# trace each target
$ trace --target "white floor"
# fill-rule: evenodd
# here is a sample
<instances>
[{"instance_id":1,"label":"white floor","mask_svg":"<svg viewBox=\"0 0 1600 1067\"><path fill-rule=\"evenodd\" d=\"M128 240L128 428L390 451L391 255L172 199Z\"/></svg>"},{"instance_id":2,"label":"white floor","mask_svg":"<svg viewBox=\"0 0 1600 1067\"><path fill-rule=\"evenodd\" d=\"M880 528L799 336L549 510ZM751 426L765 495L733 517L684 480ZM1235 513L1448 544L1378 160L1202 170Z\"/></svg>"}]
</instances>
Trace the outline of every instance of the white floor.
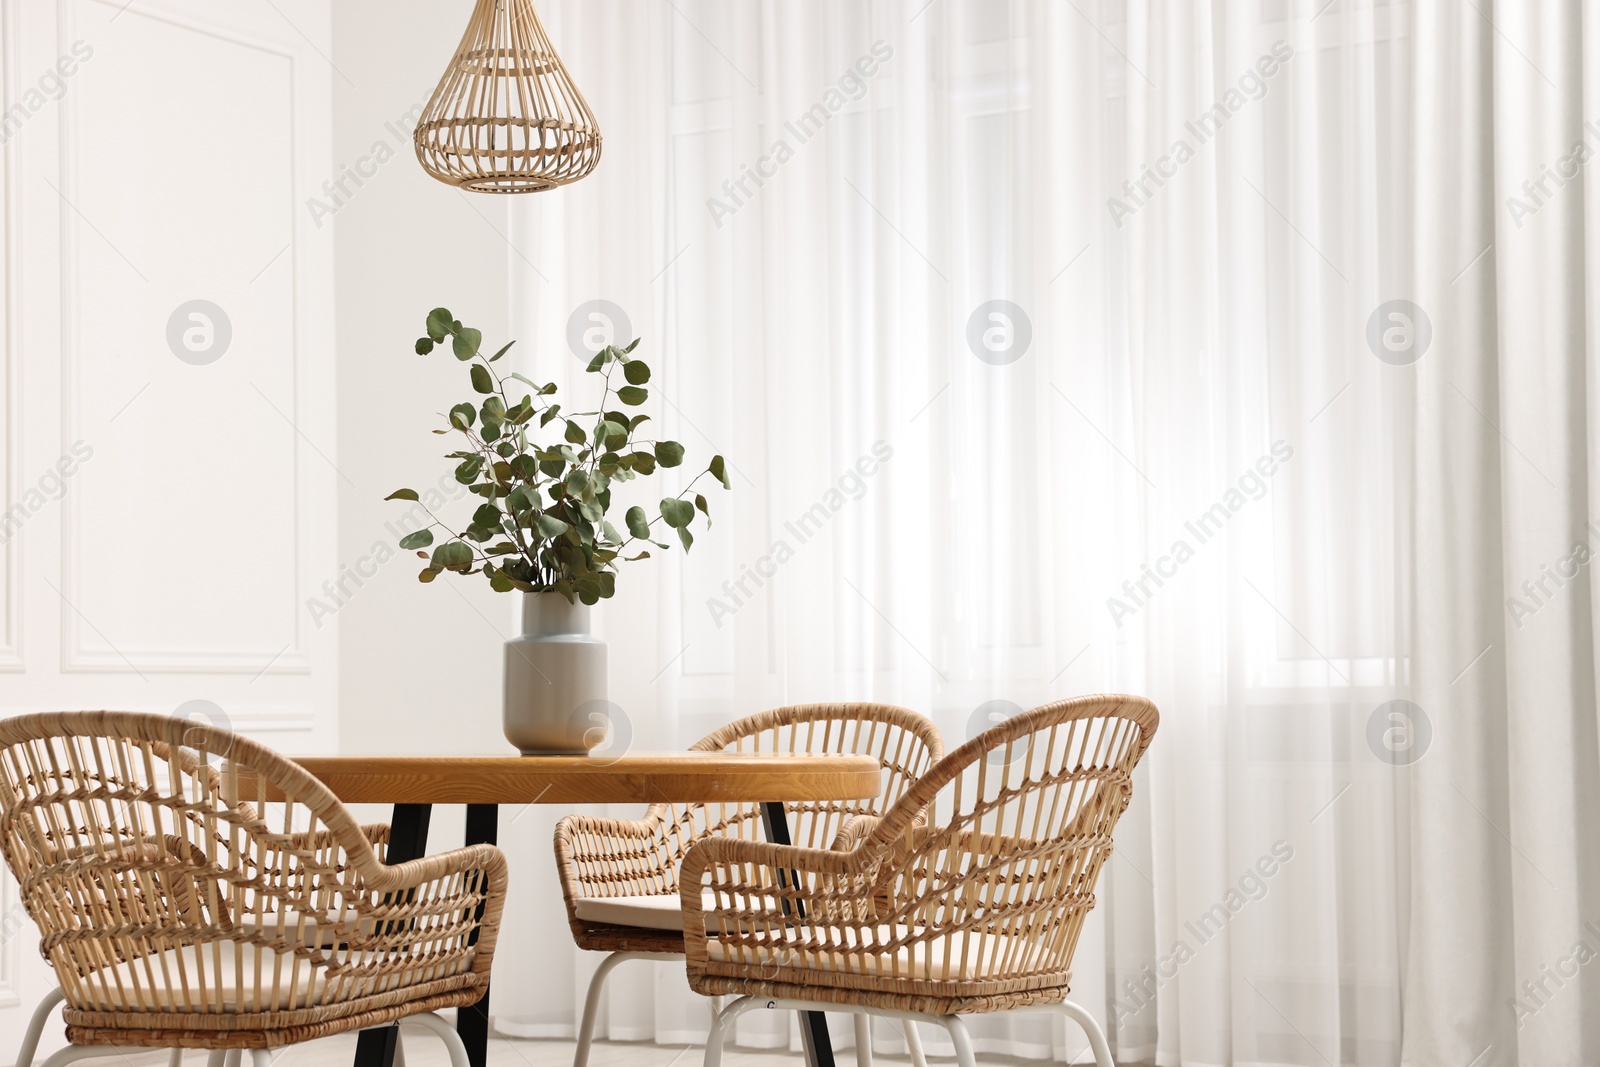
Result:
<instances>
[{"instance_id":1,"label":"white floor","mask_svg":"<svg viewBox=\"0 0 1600 1067\"><path fill-rule=\"evenodd\" d=\"M589 1067L700 1067L704 1048L700 1045L669 1047L643 1042L636 1043L596 1041L590 1054ZM491 1037L488 1049L488 1067L571 1067L575 1043L559 1040L525 1040ZM275 1054L273 1067L351 1067L355 1045L355 1035L341 1035L286 1049ZM805 1067L801 1054L731 1048L724 1051L723 1067ZM405 1067L449 1067L442 1043L426 1034L411 1034L405 1040ZM980 1067L1047 1067L1044 1061L980 1054ZM873 1063L882 1067L909 1067L909 1058L875 1054ZM846 1048L836 1054L837 1067L856 1067L852 1052ZM185 1058L185 1067L203 1067L202 1055L196 1052ZM954 1064L954 1058L931 1056L930 1064Z\"/></svg>"},{"instance_id":2,"label":"white floor","mask_svg":"<svg viewBox=\"0 0 1600 1067\"><path fill-rule=\"evenodd\" d=\"M591 1050L589 1067L700 1067L704 1050L702 1045L668 1047L646 1042L596 1041ZM575 1046L571 1040L527 1040L491 1037L488 1049L488 1067L571 1067ZM351 1067L355 1045L354 1035L341 1035L281 1050L274 1057L274 1067ZM775 1051L755 1051L735 1047L724 1050L723 1067L804 1067L803 1056ZM405 1037L405 1067L450 1067L442 1042L425 1034L412 1034ZM876 1055L873 1062L888 1067L909 1067L909 1059ZM842 1049L837 1056L838 1067L856 1067L851 1051ZM193 1053L185 1057L185 1067L202 1067L202 1053ZM1025 1063L985 1056L985 1063Z\"/></svg>"},{"instance_id":3,"label":"white floor","mask_svg":"<svg viewBox=\"0 0 1600 1067\"><path fill-rule=\"evenodd\" d=\"M589 1067L701 1067L704 1045L668 1047L646 1042L596 1041L591 1050ZM488 1048L488 1067L571 1067L575 1046L571 1040L527 1040L491 1037ZM274 1055L274 1067L351 1067L356 1037L341 1035L285 1049ZM803 1056L775 1051L756 1051L733 1047L724 1051L723 1067L804 1067ZM405 1067L450 1067L442 1042L421 1033L405 1036ZM873 1062L888 1067L909 1067L909 1059L876 1055ZM850 1050L841 1050L837 1056L838 1067L856 1067ZM198 1053L185 1058L185 1067L201 1067L203 1061ZM985 1067L990 1061L1001 1063L999 1059L986 1057ZM1004 1061L1019 1064L1026 1061Z\"/></svg>"}]
</instances>

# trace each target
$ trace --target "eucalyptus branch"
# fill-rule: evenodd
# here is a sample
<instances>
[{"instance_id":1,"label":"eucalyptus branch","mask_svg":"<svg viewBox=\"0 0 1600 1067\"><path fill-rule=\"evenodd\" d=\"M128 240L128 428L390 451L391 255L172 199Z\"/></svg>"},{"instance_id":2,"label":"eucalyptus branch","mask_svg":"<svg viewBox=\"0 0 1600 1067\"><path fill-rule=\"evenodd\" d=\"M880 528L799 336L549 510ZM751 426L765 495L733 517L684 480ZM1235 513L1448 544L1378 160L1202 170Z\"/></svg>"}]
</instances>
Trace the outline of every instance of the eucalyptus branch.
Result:
<instances>
[{"instance_id":1,"label":"eucalyptus branch","mask_svg":"<svg viewBox=\"0 0 1600 1067\"><path fill-rule=\"evenodd\" d=\"M416 342L416 351L423 356L448 339L456 357L471 364L473 386L480 399L451 407L446 422L465 437L466 448L450 455L458 461L457 474L481 500L464 529L449 527L428 509L432 524L401 539L403 548L423 548L434 544L433 527L447 534L418 578L428 582L445 570L477 573L479 566L495 590L554 591L589 604L614 594L617 567L625 552L637 540L649 540L658 522L677 530L685 549L692 545L691 525L710 508L695 487L707 473L729 488L723 457L717 456L675 495L661 498L653 516L636 504L625 511L626 537L606 522L622 484L683 463L684 447L676 441L632 436L644 419L622 413L648 399L649 366L631 355L639 342L603 348L585 368L602 376L598 410L560 413L553 386L535 386L520 402L512 404L506 380L491 364L511 346L485 356L480 332L463 326L443 307L427 315L427 335ZM552 445L537 445L531 425L536 414L544 427L556 422L560 440ZM391 498L421 500L414 490L398 490ZM497 553L476 547L499 538ZM617 387L614 376L620 366L627 385ZM581 420L595 419L587 430Z\"/></svg>"}]
</instances>

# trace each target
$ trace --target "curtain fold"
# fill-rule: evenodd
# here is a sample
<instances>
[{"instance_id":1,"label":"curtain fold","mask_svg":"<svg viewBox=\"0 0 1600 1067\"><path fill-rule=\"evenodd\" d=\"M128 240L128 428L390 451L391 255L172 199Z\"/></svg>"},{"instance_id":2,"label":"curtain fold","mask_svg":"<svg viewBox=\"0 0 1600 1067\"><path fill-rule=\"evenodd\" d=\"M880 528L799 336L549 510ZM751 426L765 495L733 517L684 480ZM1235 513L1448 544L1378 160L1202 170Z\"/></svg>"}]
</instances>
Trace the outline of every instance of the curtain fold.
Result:
<instances>
[{"instance_id":1,"label":"curtain fold","mask_svg":"<svg viewBox=\"0 0 1600 1067\"><path fill-rule=\"evenodd\" d=\"M1074 965L1074 997L1104 1019L1121 1061L1167 1064L1582 1064L1597 1057L1597 763L1590 552L1600 549L1589 508L1593 463L1587 156L1600 151L1595 28L1578 4L1309 2L793 2L550 0L540 10L607 138L598 172L558 194L518 199L510 241L519 370L583 390L578 348L643 337L660 433L685 442L690 474L716 451L727 456L734 489L709 493L714 523L688 553L632 565L598 614L634 748L681 746L742 713L809 699L874 699L927 711L956 745L999 717L1050 699L1107 689L1148 693L1164 713ZM535 949L496 963L495 1022L510 1034L570 1035L594 961L571 949L546 859L552 815L530 808L502 833L518 863L505 942ZM620 968L602 1014L602 1035L676 1043L700 1040L707 1015L672 963ZM995 1017L974 1022L978 1051L1090 1063L1085 1040L1061 1022ZM762 1012L740 1021L742 1044L799 1048L789 1020ZM894 1027L878 1026L882 1052L902 1050Z\"/></svg>"},{"instance_id":2,"label":"curtain fold","mask_svg":"<svg viewBox=\"0 0 1600 1067\"><path fill-rule=\"evenodd\" d=\"M1588 254L1595 241L1585 221L1586 193L1596 188L1584 165L1600 144L1584 123L1593 106L1594 29L1579 5L1500 5L1483 12L1428 5L1418 11L1417 261L1420 301L1438 310L1435 343L1444 358L1418 364L1416 675L1419 704L1438 708L1440 759L1422 767L1416 779L1407 1034L1422 1064L1482 1054L1484 1062L1578 1064L1598 1056L1596 981L1583 967L1600 949L1596 926L1596 763L1590 491L1592 474ZM1479 877L1449 877L1452 864ZM1459 940L1463 928L1480 932L1469 944Z\"/></svg>"}]
</instances>

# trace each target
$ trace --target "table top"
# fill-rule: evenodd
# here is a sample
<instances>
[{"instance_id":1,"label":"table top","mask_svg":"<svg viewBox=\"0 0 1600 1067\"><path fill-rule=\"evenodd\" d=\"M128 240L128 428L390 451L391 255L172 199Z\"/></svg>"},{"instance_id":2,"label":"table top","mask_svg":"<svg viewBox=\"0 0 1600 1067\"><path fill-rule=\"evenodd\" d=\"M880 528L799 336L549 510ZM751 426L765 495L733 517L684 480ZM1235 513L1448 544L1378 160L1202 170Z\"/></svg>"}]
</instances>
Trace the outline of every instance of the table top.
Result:
<instances>
[{"instance_id":1,"label":"table top","mask_svg":"<svg viewBox=\"0 0 1600 1067\"><path fill-rule=\"evenodd\" d=\"M531 804L807 801L868 799L881 792L881 765L874 756L675 751L650 753L632 752L619 756L322 756L295 759L346 803Z\"/></svg>"}]
</instances>

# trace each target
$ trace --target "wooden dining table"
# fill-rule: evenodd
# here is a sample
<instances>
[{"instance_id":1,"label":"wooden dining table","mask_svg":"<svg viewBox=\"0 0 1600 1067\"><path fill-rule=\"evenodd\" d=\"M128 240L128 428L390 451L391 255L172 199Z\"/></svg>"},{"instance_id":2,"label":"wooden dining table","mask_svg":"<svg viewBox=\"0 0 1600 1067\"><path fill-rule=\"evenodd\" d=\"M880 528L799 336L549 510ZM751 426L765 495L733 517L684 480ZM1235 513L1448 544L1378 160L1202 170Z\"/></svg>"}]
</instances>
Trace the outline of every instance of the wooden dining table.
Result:
<instances>
[{"instance_id":1,"label":"wooden dining table","mask_svg":"<svg viewBox=\"0 0 1600 1067\"><path fill-rule=\"evenodd\" d=\"M466 805L466 844L497 843L499 805L568 805L621 803L760 803L768 841L790 844L785 802L858 800L876 797L881 789L881 765L871 756L679 751L596 756L330 756L297 758L299 764L329 787L342 802L394 805L386 862L396 865L425 855L432 805ZM490 995L487 988L478 1004L458 1008L457 1027L473 1067L486 1067ZM354 1067L392 1067L399 1027L392 1025L361 1032ZM801 1012L801 1036L809 1067L833 1067L833 1053L823 1013Z\"/></svg>"}]
</instances>

